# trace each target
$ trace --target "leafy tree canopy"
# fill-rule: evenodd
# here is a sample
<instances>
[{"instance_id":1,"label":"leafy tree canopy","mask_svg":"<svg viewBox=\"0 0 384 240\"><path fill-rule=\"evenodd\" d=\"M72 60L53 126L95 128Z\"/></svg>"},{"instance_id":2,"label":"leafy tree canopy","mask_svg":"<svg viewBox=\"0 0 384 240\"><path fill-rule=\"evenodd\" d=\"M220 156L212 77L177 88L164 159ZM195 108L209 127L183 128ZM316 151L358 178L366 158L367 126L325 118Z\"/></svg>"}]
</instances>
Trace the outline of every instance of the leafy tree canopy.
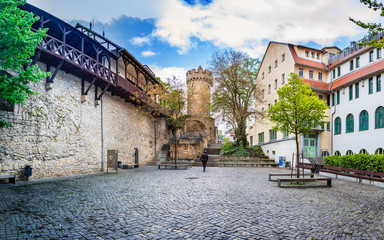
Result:
<instances>
[{"instance_id":1,"label":"leafy tree canopy","mask_svg":"<svg viewBox=\"0 0 384 240\"><path fill-rule=\"evenodd\" d=\"M48 75L40 71L36 65L30 66L32 61L30 58L34 55L36 46L39 45L46 31L41 29L36 32L31 31L32 24L40 18L34 17L33 13L25 12L17 7L26 3L22 0L1 0L0 3L0 100L4 101L12 107L16 104L20 104L24 102L30 94L37 94L30 89L29 82L37 82ZM10 124L0 120L0 127L7 127L11 126Z\"/></svg>"}]
</instances>

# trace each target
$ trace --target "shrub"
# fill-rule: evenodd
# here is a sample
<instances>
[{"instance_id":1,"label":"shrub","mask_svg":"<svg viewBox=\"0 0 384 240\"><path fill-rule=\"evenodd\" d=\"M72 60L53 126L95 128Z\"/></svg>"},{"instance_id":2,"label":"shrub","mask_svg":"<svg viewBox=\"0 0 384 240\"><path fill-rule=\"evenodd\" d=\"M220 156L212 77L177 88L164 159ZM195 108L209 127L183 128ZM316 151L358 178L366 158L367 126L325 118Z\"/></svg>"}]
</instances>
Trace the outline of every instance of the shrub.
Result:
<instances>
[{"instance_id":1,"label":"shrub","mask_svg":"<svg viewBox=\"0 0 384 240\"><path fill-rule=\"evenodd\" d=\"M236 151L236 150L241 149L241 146L240 146L235 143L230 142L225 144L221 147L221 151L220 154L223 155L229 155Z\"/></svg>"},{"instance_id":2,"label":"shrub","mask_svg":"<svg viewBox=\"0 0 384 240\"><path fill-rule=\"evenodd\" d=\"M233 155L233 156L242 157L248 157L252 155L246 150L248 149L241 149L241 150L237 152L234 154Z\"/></svg>"},{"instance_id":3,"label":"shrub","mask_svg":"<svg viewBox=\"0 0 384 240\"><path fill-rule=\"evenodd\" d=\"M263 156L264 154L264 153L261 147L259 146L250 146L252 147L248 147L254 149L255 150L257 155Z\"/></svg>"},{"instance_id":4,"label":"shrub","mask_svg":"<svg viewBox=\"0 0 384 240\"><path fill-rule=\"evenodd\" d=\"M384 155L379 155L359 154L352 154L354 155L334 156L330 156L324 157L324 161L326 165L339 167L356 169L373 171L376 172L384 172Z\"/></svg>"}]
</instances>

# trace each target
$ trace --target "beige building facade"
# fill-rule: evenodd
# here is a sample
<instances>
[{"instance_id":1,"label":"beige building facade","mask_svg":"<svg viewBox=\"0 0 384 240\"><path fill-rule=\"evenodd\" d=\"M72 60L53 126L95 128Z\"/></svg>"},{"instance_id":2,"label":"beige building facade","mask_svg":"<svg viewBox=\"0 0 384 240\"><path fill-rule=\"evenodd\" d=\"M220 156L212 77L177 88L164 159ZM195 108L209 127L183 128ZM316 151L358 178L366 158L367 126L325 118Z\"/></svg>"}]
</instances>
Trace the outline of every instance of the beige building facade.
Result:
<instances>
[{"instance_id":1,"label":"beige building facade","mask_svg":"<svg viewBox=\"0 0 384 240\"><path fill-rule=\"evenodd\" d=\"M257 78L257 82L261 85L262 90L261 92L263 103L257 105L255 109L263 113L272 105L278 101L278 97L277 90L286 83L290 73L293 72L297 74L303 79L305 83L309 83L316 96L329 103L329 92L327 82L328 75L327 60L330 54L335 54L340 50L336 47L317 49L302 46L276 42L270 42L261 64ZM265 154L276 161L281 157L285 158L290 162L295 152L295 136L285 133L277 132L272 130L273 124L269 122L267 118L263 117L256 120L254 125L248 128L248 139L252 145L258 145L262 147ZM324 126L317 126L312 129L311 133L300 136L300 152L307 158L330 154L331 149L330 142L331 137L330 126L330 119L326 118ZM331 110L327 109L327 115L329 116Z\"/></svg>"}]
</instances>

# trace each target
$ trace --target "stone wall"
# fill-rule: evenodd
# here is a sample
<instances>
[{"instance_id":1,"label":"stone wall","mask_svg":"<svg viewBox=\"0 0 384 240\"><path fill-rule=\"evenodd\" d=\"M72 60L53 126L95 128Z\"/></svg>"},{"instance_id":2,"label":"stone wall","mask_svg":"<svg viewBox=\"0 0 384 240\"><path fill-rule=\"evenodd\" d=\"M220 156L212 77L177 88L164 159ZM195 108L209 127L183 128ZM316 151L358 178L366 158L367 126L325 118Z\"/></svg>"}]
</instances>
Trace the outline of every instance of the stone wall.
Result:
<instances>
[{"instance_id":1,"label":"stone wall","mask_svg":"<svg viewBox=\"0 0 384 240\"><path fill-rule=\"evenodd\" d=\"M31 96L24 105L16 106L13 112L6 112L0 111L0 118L10 122L13 127L0 130L0 173L14 173L21 179L24 166L30 164L33 168L33 175L30 179L45 178L100 172L104 160L104 171L106 167L106 158L107 150L112 149L119 150L119 160L125 165L134 163L134 147L139 147L139 164L143 165L152 160L163 144L170 140L164 119L153 118L149 113L145 112L120 98L112 95L108 92L103 95L102 105L95 105L94 94L95 86L90 89L86 102L81 102L81 80L73 75L59 71L50 90L46 90L44 80L31 86L39 95ZM102 124L101 112L103 112L103 144L102 148ZM39 64L41 70L46 70L45 65ZM102 159L102 149L104 154Z\"/></svg>"}]
</instances>

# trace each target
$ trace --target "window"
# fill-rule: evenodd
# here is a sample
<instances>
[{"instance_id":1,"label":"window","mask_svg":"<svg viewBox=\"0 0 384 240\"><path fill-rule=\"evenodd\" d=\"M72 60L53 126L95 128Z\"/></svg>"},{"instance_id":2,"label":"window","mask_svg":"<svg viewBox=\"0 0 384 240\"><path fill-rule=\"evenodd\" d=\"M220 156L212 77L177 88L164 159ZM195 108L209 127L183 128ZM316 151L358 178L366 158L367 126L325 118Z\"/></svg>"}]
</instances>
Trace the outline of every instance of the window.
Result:
<instances>
[{"instance_id":1,"label":"window","mask_svg":"<svg viewBox=\"0 0 384 240\"><path fill-rule=\"evenodd\" d=\"M320 59L320 54L318 52L316 55L317 60L318 59Z\"/></svg>"},{"instance_id":2,"label":"window","mask_svg":"<svg viewBox=\"0 0 384 240\"><path fill-rule=\"evenodd\" d=\"M275 79L274 84L274 89L277 89L277 79Z\"/></svg>"},{"instance_id":3,"label":"window","mask_svg":"<svg viewBox=\"0 0 384 240\"><path fill-rule=\"evenodd\" d=\"M360 113L359 118L359 130L361 131L370 129L369 128L369 116L367 111L365 110L364 110Z\"/></svg>"},{"instance_id":4,"label":"window","mask_svg":"<svg viewBox=\"0 0 384 240\"><path fill-rule=\"evenodd\" d=\"M288 138L289 135L288 132L283 132L283 138Z\"/></svg>"},{"instance_id":5,"label":"window","mask_svg":"<svg viewBox=\"0 0 384 240\"><path fill-rule=\"evenodd\" d=\"M264 132L260 133L259 132L258 137L259 143L264 143Z\"/></svg>"},{"instance_id":6,"label":"window","mask_svg":"<svg viewBox=\"0 0 384 240\"><path fill-rule=\"evenodd\" d=\"M320 100L323 100L323 95L320 94L319 97Z\"/></svg>"},{"instance_id":7,"label":"window","mask_svg":"<svg viewBox=\"0 0 384 240\"><path fill-rule=\"evenodd\" d=\"M352 132L354 132L354 119L352 114L348 114L347 118L346 119L346 131L347 133Z\"/></svg>"},{"instance_id":8,"label":"window","mask_svg":"<svg viewBox=\"0 0 384 240\"><path fill-rule=\"evenodd\" d=\"M336 151L334 155L337 156L341 156L341 153L338 151Z\"/></svg>"},{"instance_id":9,"label":"window","mask_svg":"<svg viewBox=\"0 0 384 240\"><path fill-rule=\"evenodd\" d=\"M340 117L337 117L335 120L335 126L334 133L335 135L340 134L341 134L341 121Z\"/></svg>"},{"instance_id":10,"label":"window","mask_svg":"<svg viewBox=\"0 0 384 240\"><path fill-rule=\"evenodd\" d=\"M278 64L278 62L279 61L275 60L274 67L277 68Z\"/></svg>"},{"instance_id":11,"label":"window","mask_svg":"<svg viewBox=\"0 0 384 240\"><path fill-rule=\"evenodd\" d=\"M356 83L355 86L355 97L356 99L359 98L359 83Z\"/></svg>"},{"instance_id":12,"label":"window","mask_svg":"<svg viewBox=\"0 0 384 240\"><path fill-rule=\"evenodd\" d=\"M373 78L369 78L369 94L372 94L373 92Z\"/></svg>"},{"instance_id":13,"label":"window","mask_svg":"<svg viewBox=\"0 0 384 240\"><path fill-rule=\"evenodd\" d=\"M282 76L282 84L286 83L285 82L285 73L283 73Z\"/></svg>"},{"instance_id":14,"label":"window","mask_svg":"<svg viewBox=\"0 0 384 240\"><path fill-rule=\"evenodd\" d=\"M353 155L353 154L352 150L348 150L346 153L346 155Z\"/></svg>"},{"instance_id":15,"label":"window","mask_svg":"<svg viewBox=\"0 0 384 240\"><path fill-rule=\"evenodd\" d=\"M282 54L282 62L285 61L285 54Z\"/></svg>"},{"instance_id":16,"label":"window","mask_svg":"<svg viewBox=\"0 0 384 240\"><path fill-rule=\"evenodd\" d=\"M309 52L307 51L305 51L305 57L309 57Z\"/></svg>"},{"instance_id":17,"label":"window","mask_svg":"<svg viewBox=\"0 0 384 240\"><path fill-rule=\"evenodd\" d=\"M378 155L383 155L384 153L384 152L383 148L378 148L377 150L376 148L375 154Z\"/></svg>"},{"instance_id":18,"label":"window","mask_svg":"<svg viewBox=\"0 0 384 240\"><path fill-rule=\"evenodd\" d=\"M327 124L327 131L330 131L330 122L325 123Z\"/></svg>"},{"instance_id":19,"label":"window","mask_svg":"<svg viewBox=\"0 0 384 240\"><path fill-rule=\"evenodd\" d=\"M272 141L276 140L277 139L277 135L275 130L269 130L269 140Z\"/></svg>"},{"instance_id":20,"label":"window","mask_svg":"<svg viewBox=\"0 0 384 240\"><path fill-rule=\"evenodd\" d=\"M264 108L261 109L262 115L263 117L264 115Z\"/></svg>"},{"instance_id":21,"label":"window","mask_svg":"<svg viewBox=\"0 0 384 240\"><path fill-rule=\"evenodd\" d=\"M314 54L315 53L311 52L311 58L314 58Z\"/></svg>"},{"instance_id":22,"label":"window","mask_svg":"<svg viewBox=\"0 0 384 240\"><path fill-rule=\"evenodd\" d=\"M322 73L320 71L318 74L318 80L321 80L322 82Z\"/></svg>"},{"instance_id":23,"label":"window","mask_svg":"<svg viewBox=\"0 0 384 240\"><path fill-rule=\"evenodd\" d=\"M277 103L277 99L275 99L274 101L275 105Z\"/></svg>"},{"instance_id":24,"label":"window","mask_svg":"<svg viewBox=\"0 0 384 240\"><path fill-rule=\"evenodd\" d=\"M362 154L368 154L367 150L365 149L361 149L359 153Z\"/></svg>"},{"instance_id":25,"label":"window","mask_svg":"<svg viewBox=\"0 0 384 240\"><path fill-rule=\"evenodd\" d=\"M271 84L269 84L268 87L268 92L270 95L271 91Z\"/></svg>"},{"instance_id":26,"label":"window","mask_svg":"<svg viewBox=\"0 0 384 240\"><path fill-rule=\"evenodd\" d=\"M337 69L337 77L340 77L341 73L341 68L339 66Z\"/></svg>"},{"instance_id":27,"label":"window","mask_svg":"<svg viewBox=\"0 0 384 240\"><path fill-rule=\"evenodd\" d=\"M353 60L351 60L350 63L350 71L354 70L353 69L354 63L353 65Z\"/></svg>"},{"instance_id":28,"label":"window","mask_svg":"<svg viewBox=\"0 0 384 240\"><path fill-rule=\"evenodd\" d=\"M358 68L360 67L360 57L357 57L356 60L355 64L357 69Z\"/></svg>"},{"instance_id":29,"label":"window","mask_svg":"<svg viewBox=\"0 0 384 240\"><path fill-rule=\"evenodd\" d=\"M263 99L265 95L265 91L263 89L262 91L262 97Z\"/></svg>"},{"instance_id":30,"label":"window","mask_svg":"<svg viewBox=\"0 0 384 240\"><path fill-rule=\"evenodd\" d=\"M381 106L377 108L375 112L375 128L383 128L384 126L384 114L383 107Z\"/></svg>"},{"instance_id":31,"label":"window","mask_svg":"<svg viewBox=\"0 0 384 240\"><path fill-rule=\"evenodd\" d=\"M323 130L324 132L325 128L325 123L320 125L321 126L321 130Z\"/></svg>"},{"instance_id":32,"label":"window","mask_svg":"<svg viewBox=\"0 0 384 240\"><path fill-rule=\"evenodd\" d=\"M253 143L253 136L250 136L250 144L252 147Z\"/></svg>"},{"instance_id":33,"label":"window","mask_svg":"<svg viewBox=\"0 0 384 240\"><path fill-rule=\"evenodd\" d=\"M269 69L269 73L271 73L271 66L269 66L268 71Z\"/></svg>"},{"instance_id":34,"label":"window","mask_svg":"<svg viewBox=\"0 0 384 240\"><path fill-rule=\"evenodd\" d=\"M268 104L268 109L270 109L271 108L271 104Z\"/></svg>"},{"instance_id":35,"label":"window","mask_svg":"<svg viewBox=\"0 0 384 240\"><path fill-rule=\"evenodd\" d=\"M332 94L332 106L335 106L335 94Z\"/></svg>"},{"instance_id":36,"label":"window","mask_svg":"<svg viewBox=\"0 0 384 240\"><path fill-rule=\"evenodd\" d=\"M352 100L353 98L353 85L350 85L349 88L349 100Z\"/></svg>"},{"instance_id":37,"label":"window","mask_svg":"<svg viewBox=\"0 0 384 240\"><path fill-rule=\"evenodd\" d=\"M381 75L377 75L376 78L376 91L379 92L381 91Z\"/></svg>"},{"instance_id":38,"label":"window","mask_svg":"<svg viewBox=\"0 0 384 240\"><path fill-rule=\"evenodd\" d=\"M373 59L373 55L374 51L373 50L369 52L369 62L371 62L375 59Z\"/></svg>"},{"instance_id":39,"label":"window","mask_svg":"<svg viewBox=\"0 0 384 240\"><path fill-rule=\"evenodd\" d=\"M340 91L337 91L336 96L337 94L337 104L340 104Z\"/></svg>"},{"instance_id":40,"label":"window","mask_svg":"<svg viewBox=\"0 0 384 240\"><path fill-rule=\"evenodd\" d=\"M309 78L312 79L313 79L313 71L311 70L309 70Z\"/></svg>"},{"instance_id":41,"label":"window","mask_svg":"<svg viewBox=\"0 0 384 240\"><path fill-rule=\"evenodd\" d=\"M377 51L377 59L380 59L381 57L381 48L378 48Z\"/></svg>"},{"instance_id":42,"label":"window","mask_svg":"<svg viewBox=\"0 0 384 240\"><path fill-rule=\"evenodd\" d=\"M304 72L302 68L299 68L299 76L302 77L303 77L303 72Z\"/></svg>"},{"instance_id":43,"label":"window","mask_svg":"<svg viewBox=\"0 0 384 240\"><path fill-rule=\"evenodd\" d=\"M335 68L332 72L332 78L335 79L336 75L336 73Z\"/></svg>"},{"instance_id":44,"label":"window","mask_svg":"<svg viewBox=\"0 0 384 240\"><path fill-rule=\"evenodd\" d=\"M331 95L327 95L327 105L328 107L331 106Z\"/></svg>"},{"instance_id":45,"label":"window","mask_svg":"<svg viewBox=\"0 0 384 240\"><path fill-rule=\"evenodd\" d=\"M264 71L262 74L262 79L264 79Z\"/></svg>"},{"instance_id":46,"label":"window","mask_svg":"<svg viewBox=\"0 0 384 240\"><path fill-rule=\"evenodd\" d=\"M323 151L322 153L322 157L329 156L329 152L327 151Z\"/></svg>"}]
</instances>

